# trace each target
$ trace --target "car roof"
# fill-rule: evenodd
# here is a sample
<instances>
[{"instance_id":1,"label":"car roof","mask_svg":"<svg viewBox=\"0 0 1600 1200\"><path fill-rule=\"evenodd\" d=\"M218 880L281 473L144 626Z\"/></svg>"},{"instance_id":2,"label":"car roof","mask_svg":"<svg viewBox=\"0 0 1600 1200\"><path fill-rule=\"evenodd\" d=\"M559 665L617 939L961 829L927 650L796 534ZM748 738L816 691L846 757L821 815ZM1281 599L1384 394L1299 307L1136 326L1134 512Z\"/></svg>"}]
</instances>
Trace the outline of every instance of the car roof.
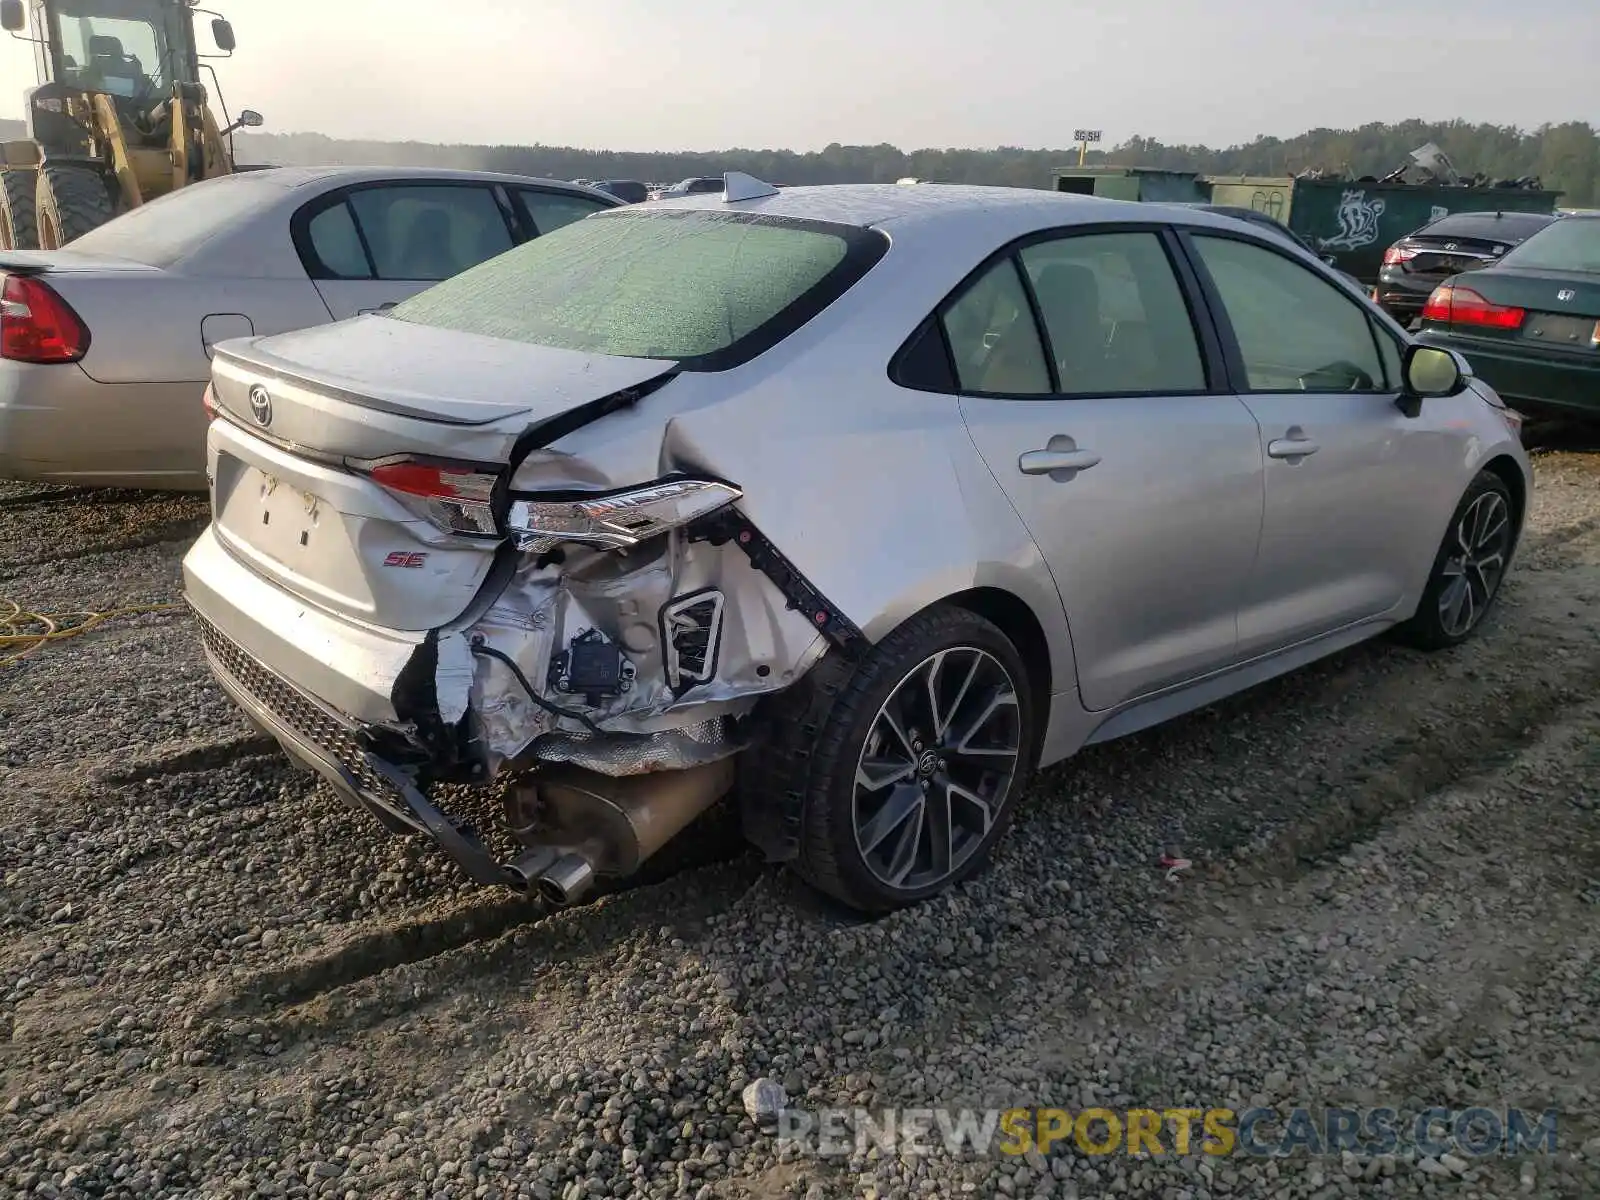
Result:
<instances>
[{"instance_id":1,"label":"car roof","mask_svg":"<svg viewBox=\"0 0 1600 1200\"><path fill-rule=\"evenodd\" d=\"M1523 224L1547 225L1563 218L1557 213L1530 212L1515 210L1469 210L1448 213L1427 223L1416 232L1446 224L1469 222L1482 222L1488 224L1505 222L1508 229Z\"/></svg>"},{"instance_id":2,"label":"car roof","mask_svg":"<svg viewBox=\"0 0 1600 1200\"><path fill-rule=\"evenodd\" d=\"M132 210L84 236L90 239L121 227L130 219L172 225L163 218L171 204L195 202L206 196L244 201L241 205L224 214L196 240L174 243L164 260L149 259L127 248L104 247L105 254L124 255L186 275L208 277L275 278L298 277L299 259L290 240L288 215L310 200L341 188L362 183L429 181L504 183L535 186L595 200L603 208L625 207L625 202L611 193L558 180L504 173L440 168L372 165L330 166L252 168L194 184Z\"/></svg>"},{"instance_id":3,"label":"car roof","mask_svg":"<svg viewBox=\"0 0 1600 1200\"><path fill-rule=\"evenodd\" d=\"M1279 221L1266 213L1243 206L1222 204L1201 203L1193 206L1201 211L1217 213L1245 220L1260 222L1269 222L1280 225Z\"/></svg>"},{"instance_id":4,"label":"car roof","mask_svg":"<svg viewBox=\"0 0 1600 1200\"><path fill-rule=\"evenodd\" d=\"M1021 187L942 184L837 184L788 187L769 196L728 204L717 193L666 199L651 204L650 211L711 210L752 213L892 230L896 235L912 233L922 227L947 227L975 220L994 229L1015 229L1019 234L1030 229L1098 222L1176 221L1196 225L1216 225L1219 219L1209 213L1143 202L1118 200Z\"/></svg>"},{"instance_id":5,"label":"car roof","mask_svg":"<svg viewBox=\"0 0 1600 1200\"><path fill-rule=\"evenodd\" d=\"M594 188L564 180L510 173L447 168L381 165L361 165L353 166L321 165L254 168L240 172L230 178L259 181L289 189L311 186L327 187L389 179L447 180L534 184L576 193L599 196L611 200L615 199Z\"/></svg>"},{"instance_id":6,"label":"car roof","mask_svg":"<svg viewBox=\"0 0 1600 1200\"><path fill-rule=\"evenodd\" d=\"M727 203L720 193L676 195L623 211L596 214L592 219L644 218L691 210L753 214L811 220L881 230L902 247L957 260L977 260L1019 238L1076 225L1161 223L1188 227L1251 231L1256 237L1301 253L1310 253L1286 229L1280 234L1221 214L1151 202L1119 200L1024 187L945 184L836 184L788 187L757 199Z\"/></svg>"}]
</instances>

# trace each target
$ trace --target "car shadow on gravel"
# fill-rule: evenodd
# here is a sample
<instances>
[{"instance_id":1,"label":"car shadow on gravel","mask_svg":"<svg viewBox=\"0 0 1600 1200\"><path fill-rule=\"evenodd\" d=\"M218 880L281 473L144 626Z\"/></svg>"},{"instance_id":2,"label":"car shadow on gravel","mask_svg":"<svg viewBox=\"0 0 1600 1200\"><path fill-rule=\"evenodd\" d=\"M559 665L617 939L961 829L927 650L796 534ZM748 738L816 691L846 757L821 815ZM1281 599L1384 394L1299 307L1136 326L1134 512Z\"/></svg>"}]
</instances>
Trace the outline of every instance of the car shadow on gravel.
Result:
<instances>
[{"instance_id":1,"label":"car shadow on gravel","mask_svg":"<svg viewBox=\"0 0 1600 1200\"><path fill-rule=\"evenodd\" d=\"M1197 1042L1136 1057L1125 1039L1166 1014L1194 1011L1193 1038L1231 1029L1255 1057L1223 1064L1249 1095L1271 1068L1256 1032L1283 1029L1279 1056L1319 1044L1298 1004L1305 980L1270 978L1223 954L1242 927L1223 923L1217 905L1260 906L1274 919L1339 921L1335 892L1280 914L1275 903L1342 856L1365 864L1377 835L1407 818L1424 821L1446 791L1492 773L1591 692L1600 662L1600 553L1589 459L1542 454L1534 532L1493 623L1467 647L1431 657L1374 642L1160 728L1088 751L1038 777L992 867L949 895L872 922L838 911L743 847L726 809L714 810L622 890L558 912L463 884L450 862L414 839L388 838L250 733L210 682L186 620L136 622L58 645L0 681L10 758L0 780L6 887L0 891L0 1066L19 1111L0 1115L12 1163L0 1169L59 1183L67 1164L92 1164L95 1187L160 1174L172 1194L454 1194L534 1182L555 1196L593 1176L653 1195L794 1173L747 1124L738 1095L758 1072L782 1080L797 1104L1120 1101L1221 1094ZM38 567L63 592L173 586L180 543ZM861 1176L883 1195L924 1190L887 1162L846 1169L806 1163L806 1175L857 1195ZM1171 816L1181 814L1195 872L1169 885L1153 862ZM999 1194L992 1162L937 1173L939 1194ZM1239 975L1224 995L1203 972L1161 974L1187 940L1199 961ZM1103 1161L1073 1166L1084 1197L1104 1193ZM23 540L14 512L0 518L0 556ZM1409 876L1396 876L1392 900L1401 905L1419 892ZM66 548L83 542L67 521L48 532ZM1575 857L1562 888L1591 867ZM1266 1182L1231 1194L1278 1195ZM174 519L158 500L148 520Z\"/></svg>"}]
</instances>

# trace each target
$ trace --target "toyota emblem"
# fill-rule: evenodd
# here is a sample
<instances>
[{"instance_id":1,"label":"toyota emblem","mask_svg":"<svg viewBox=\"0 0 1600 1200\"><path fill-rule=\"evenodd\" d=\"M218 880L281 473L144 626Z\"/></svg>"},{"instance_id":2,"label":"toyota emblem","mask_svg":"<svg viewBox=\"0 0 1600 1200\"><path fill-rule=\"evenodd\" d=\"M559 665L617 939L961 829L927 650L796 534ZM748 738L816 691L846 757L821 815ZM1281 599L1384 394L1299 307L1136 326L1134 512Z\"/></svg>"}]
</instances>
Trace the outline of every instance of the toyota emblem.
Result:
<instances>
[{"instance_id":1,"label":"toyota emblem","mask_svg":"<svg viewBox=\"0 0 1600 1200\"><path fill-rule=\"evenodd\" d=\"M258 384L251 387L249 394L249 401L252 415L257 424L263 427L270 425L272 417L271 397L267 390L264 386Z\"/></svg>"}]
</instances>

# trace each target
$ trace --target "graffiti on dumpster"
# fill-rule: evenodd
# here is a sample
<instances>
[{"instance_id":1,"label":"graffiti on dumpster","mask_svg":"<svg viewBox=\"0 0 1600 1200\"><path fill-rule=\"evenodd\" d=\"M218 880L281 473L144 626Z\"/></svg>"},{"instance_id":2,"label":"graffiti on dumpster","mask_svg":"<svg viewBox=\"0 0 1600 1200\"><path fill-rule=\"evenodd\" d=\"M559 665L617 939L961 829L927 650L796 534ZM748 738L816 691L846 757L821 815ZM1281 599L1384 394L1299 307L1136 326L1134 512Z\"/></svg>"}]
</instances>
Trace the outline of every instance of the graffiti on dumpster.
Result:
<instances>
[{"instance_id":1,"label":"graffiti on dumpster","mask_svg":"<svg viewBox=\"0 0 1600 1200\"><path fill-rule=\"evenodd\" d=\"M1252 194L1251 206L1254 211L1260 212L1276 220L1281 221L1286 199L1282 190L1274 188L1270 190L1257 190Z\"/></svg>"},{"instance_id":2,"label":"graffiti on dumpster","mask_svg":"<svg viewBox=\"0 0 1600 1200\"><path fill-rule=\"evenodd\" d=\"M1364 189L1344 190L1336 215L1340 231L1331 238L1319 238L1320 248L1327 250L1353 250L1373 243L1378 239L1379 219L1385 210L1385 201L1381 198L1369 199Z\"/></svg>"}]
</instances>

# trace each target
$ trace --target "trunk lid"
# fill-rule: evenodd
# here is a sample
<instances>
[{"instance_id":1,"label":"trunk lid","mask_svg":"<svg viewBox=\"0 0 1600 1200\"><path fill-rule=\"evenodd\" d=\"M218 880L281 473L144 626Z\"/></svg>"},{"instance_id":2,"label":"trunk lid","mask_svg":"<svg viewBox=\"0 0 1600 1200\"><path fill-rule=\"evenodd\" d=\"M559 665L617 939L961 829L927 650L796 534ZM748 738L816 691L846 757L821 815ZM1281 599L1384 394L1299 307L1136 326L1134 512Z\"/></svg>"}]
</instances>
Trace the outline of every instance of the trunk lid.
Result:
<instances>
[{"instance_id":1,"label":"trunk lid","mask_svg":"<svg viewBox=\"0 0 1600 1200\"><path fill-rule=\"evenodd\" d=\"M12 250L0 251L0 274L38 275L51 274L55 275L90 272L101 273L157 273L161 268L119 257L78 252L68 249L48 251L30 251Z\"/></svg>"},{"instance_id":2,"label":"trunk lid","mask_svg":"<svg viewBox=\"0 0 1600 1200\"><path fill-rule=\"evenodd\" d=\"M312 604L353 619L399 630L425 630L447 624L471 604L503 540L496 535L473 536L439 526L439 504L410 492L383 469L399 458L446 465L470 496L467 511L484 514L490 489L512 458L518 439L543 421L561 418L674 370L673 362L586 354L415 326L376 316L252 341L226 343L213 361L213 403L226 416L213 422L209 440L214 525L221 541L241 562Z\"/></svg>"},{"instance_id":3,"label":"trunk lid","mask_svg":"<svg viewBox=\"0 0 1600 1200\"><path fill-rule=\"evenodd\" d=\"M234 345L218 351L217 360L236 369L217 373L216 401L236 415L250 421L249 386L283 381L294 402L277 415L296 425L294 415L315 396L329 398L371 412L447 426L486 426L509 417L544 419L663 374L675 366L670 361L616 357L578 352L413 324L382 315L369 315ZM311 441L318 449L350 452L347 447ZM319 425L316 430L326 437L332 433Z\"/></svg>"},{"instance_id":4,"label":"trunk lid","mask_svg":"<svg viewBox=\"0 0 1600 1200\"><path fill-rule=\"evenodd\" d=\"M1457 284L1478 293L1493 305L1523 309L1525 315L1516 329L1482 329L1471 324L1462 328L1475 336L1515 341L1529 346L1591 358L1600 358L1595 336L1600 318L1600 276L1583 273L1501 267L1473 272Z\"/></svg>"},{"instance_id":5,"label":"trunk lid","mask_svg":"<svg viewBox=\"0 0 1600 1200\"><path fill-rule=\"evenodd\" d=\"M1413 235L1407 241L1408 247L1417 251L1415 256L1399 264L1405 273L1439 277L1481 269L1496 262L1500 256L1494 252L1496 246L1504 247L1505 243L1473 238Z\"/></svg>"}]
</instances>

